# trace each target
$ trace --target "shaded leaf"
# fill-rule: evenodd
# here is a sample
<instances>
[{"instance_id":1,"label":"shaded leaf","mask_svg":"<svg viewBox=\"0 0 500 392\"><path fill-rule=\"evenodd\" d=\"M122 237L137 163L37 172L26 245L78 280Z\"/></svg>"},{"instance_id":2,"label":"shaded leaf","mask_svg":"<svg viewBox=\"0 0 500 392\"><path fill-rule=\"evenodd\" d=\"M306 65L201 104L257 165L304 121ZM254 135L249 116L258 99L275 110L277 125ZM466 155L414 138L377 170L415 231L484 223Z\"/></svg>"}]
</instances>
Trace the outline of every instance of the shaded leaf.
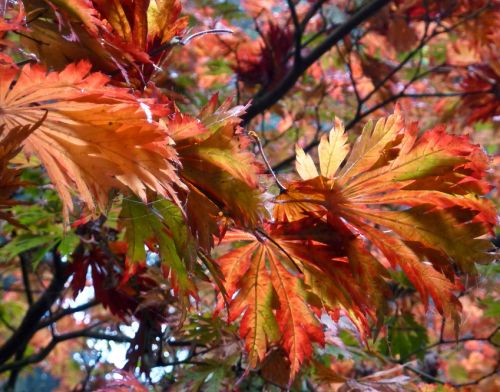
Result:
<instances>
[{"instance_id":1,"label":"shaded leaf","mask_svg":"<svg viewBox=\"0 0 500 392\"><path fill-rule=\"evenodd\" d=\"M9 163L16 155L20 150L27 137L35 131L43 122L46 118L47 113L43 113L41 117L32 124L20 125L16 126L7 133L5 130L6 124L0 124L0 218L15 224L20 224L13 217L10 211L7 211L7 208L22 203L11 198L14 192L20 187L27 184L19 178L22 171L14 166L10 166Z\"/></svg>"},{"instance_id":2,"label":"shaded leaf","mask_svg":"<svg viewBox=\"0 0 500 392\"><path fill-rule=\"evenodd\" d=\"M255 367L262 362L271 344L279 341L280 345L286 353L290 364L290 376L292 380L299 370L301 363L312 355L312 342L323 343L323 334L318 321L307 303L307 296L302 280L288 270L287 255L278 244L269 240L260 240L243 232L229 232L226 239L232 241L241 240L250 242L246 245L230 251L217 260L226 279L225 285L229 300L229 317L231 321L244 314L240 324L240 335L245 340L250 366Z\"/></svg>"},{"instance_id":3,"label":"shaded leaf","mask_svg":"<svg viewBox=\"0 0 500 392\"><path fill-rule=\"evenodd\" d=\"M161 260L166 269L171 275L173 287L183 293L195 293L195 287L190 275L196 256L194 245L180 209L168 200L156 200L152 205L147 205L136 199L123 199L122 204L122 210L120 216L120 220L125 229L125 235L128 246L128 258L130 263L144 263L146 259L146 245L153 246L153 251L158 250Z\"/></svg>"}]
</instances>

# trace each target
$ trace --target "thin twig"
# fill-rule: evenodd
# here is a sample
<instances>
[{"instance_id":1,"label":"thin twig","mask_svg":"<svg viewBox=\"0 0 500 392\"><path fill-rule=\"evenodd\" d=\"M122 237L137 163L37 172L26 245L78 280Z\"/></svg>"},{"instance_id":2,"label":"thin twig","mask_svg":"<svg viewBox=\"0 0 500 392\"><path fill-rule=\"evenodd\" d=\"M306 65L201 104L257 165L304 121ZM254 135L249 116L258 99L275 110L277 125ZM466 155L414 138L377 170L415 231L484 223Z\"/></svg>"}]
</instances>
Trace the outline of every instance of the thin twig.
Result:
<instances>
[{"instance_id":1,"label":"thin twig","mask_svg":"<svg viewBox=\"0 0 500 392\"><path fill-rule=\"evenodd\" d=\"M302 60L301 51L302 30L293 0L286 0L291 14L294 27L294 38L295 42L294 53L294 67L299 67Z\"/></svg>"},{"instance_id":2,"label":"thin twig","mask_svg":"<svg viewBox=\"0 0 500 392\"><path fill-rule=\"evenodd\" d=\"M362 7L350 17L347 21L340 25L308 54L303 59L299 67L292 68L284 78L272 89L263 94L256 96L251 105L242 117L244 125L246 124L261 113L268 109L277 102L292 88L307 69L342 39L358 26L376 13L390 2L390 0L373 0Z\"/></svg>"},{"instance_id":3,"label":"thin twig","mask_svg":"<svg viewBox=\"0 0 500 392\"><path fill-rule=\"evenodd\" d=\"M254 131L251 131L247 134L255 140L257 144L261 155L269 172L270 172L274 179L276 184L280 190L280 194L286 191L286 187L281 183L277 176L274 172L266 156L261 142L258 136Z\"/></svg>"},{"instance_id":4,"label":"thin twig","mask_svg":"<svg viewBox=\"0 0 500 392\"><path fill-rule=\"evenodd\" d=\"M226 34L231 34L235 33L232 30L228 29L209 29L211 30L206 30L195 33L190 35L184 39L181 40L180 45L185 45L189 43L192 40L199 37L210 34L223 34L228 33Z\"/></svg>"},{"instance_id":5,"label":"thin twig","mask_svg":"<svg viewBox=\"0 0 500 392\"><path fill-rule=\"evenodd\" d=\"M179 37L175 37L170 41L163 44L155 48L147 53L151 56L155 56L161 53L165 50L171 47L178 45L182 46L186 45L191 41L196 38L206 35L211 34L223 34L228 33L233 34L233 31L228 29L211 29L202 31L192 34L185 38Z\"/></svg>"},{"instance_id":6,"label":"thin twig","mask_svg":"<svg viewBox=\"0 0 500 392\"><path fill-rule=\"evenodd\" d=\"M32 306L34 301L29 278L29 269L30 261L28 258L26 253L21 253L20 258L21 269L22 275L22 279L28 304Z\"/></svg>"},{"instance_id":7,"label":"thin twig","mask_svg":"<svg viewBox=\"0 0 500 392\"><path fill-rule=\"evenodd\" d=\"M256 229L256 233L263 236L264 237L275 245L279 250L285 254L297 271L298 273L302 275L303 273L302 271L290 254L275 240L268 234L263 230L259 229Z\"/></svg>"},{"instance_id":8,"label":"thin twig","mask_svg":"<svg viewBox=\"0 0 500 392\"><path fill-rule=\"evenodd\" d=\"M462 383L456 383L449 381L440 379L432 376L422 371L421 370L410 365L403 365L404 368L420 376L427 381L430 381L437 384L444 385L449 385L455 388L460 388L479 384L482 381L499 373L499 363L497 363L492 371L474 380Z\"/></svg>"},{"instance_id":9,"label":"thin twig","mask_svg":"<svg viewBox=\"0 0 500 392\"><path fill-rule=\"evenodd\" d=\"M306 27L309 22L317 13L321 8L326 1L327 0L316 0L310 7L306 13L300 25L301 31L305 31Z\"/></svg>"},{"instance_id":10,"label":"thin twig","mask_svg":"<svg viewBox=\"0 0 500 392\"><path fill-rule=\"evenodd\" d=\"M51 315L47 318L41 320L37 327L39 329L46 327L68 315L71 315L78 312L84 311L101 303L95 299L89 302L76 306L77 307L63 309Z\"/></svg>"}]
</instances>

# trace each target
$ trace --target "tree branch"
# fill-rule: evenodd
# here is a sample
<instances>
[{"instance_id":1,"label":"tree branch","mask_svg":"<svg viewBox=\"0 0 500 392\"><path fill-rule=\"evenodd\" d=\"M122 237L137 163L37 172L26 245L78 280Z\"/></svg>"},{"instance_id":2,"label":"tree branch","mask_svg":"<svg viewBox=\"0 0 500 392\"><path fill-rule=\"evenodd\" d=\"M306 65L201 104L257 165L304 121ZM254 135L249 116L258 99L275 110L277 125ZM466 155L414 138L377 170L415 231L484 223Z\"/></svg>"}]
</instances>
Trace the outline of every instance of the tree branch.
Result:
<instances>
[{"instance_id":1,"label":"tree branch","mask_svg":"<svg viewBox=\"0 0 500 392\"><path fill-rule=\"evenodd\" d=\"M300 67L300 63L302 62L301 49L302 31L301 27L293 0L287 0L288 5L291 14L294 27L294 38L295 42L294 55L294 62L293 67L296 68Z\"/></svg>"},{"instance_id":2,"label":"tree branch","mask_svg":"<svg viewBox=\"0 0 500 392\"><path fill-rule=\"evenodd\" d=\"M316 0L310 7L304 17L300 25L301 31L305 31L306 27L309 22L316 14L326 1L327 0Z\"/></svg>"},{"instance_id":3,"label":"tree branch","mask_svg":"<svg viewBox=\"0 0 500 392\"><path fill-rule=\"evenodd\" d=\"M0 373L11 370L19 369L31 364L37 363L41 361L46 358L55 347L58 344L64 341L74 339L81 337L85 337L88 332L95 327L94 325L84 329L71 332L60 335L54 336L50 343L38 352L38 353L17 361L16 361L0 366Z\"/></svg>"},{"instance_id":4,"label":"tree branch","mask_svg":"<svg viewBox=\"0 0 500 392\"><path fill-rule=\"evenodd\" d=\"M474 380L462 383L456 383L440 379L432 376L424 372L419 369L409 365L403 365L404 368L418 375L424 379L432 382L438 384L445 385L449 385L455 388L460 388L479 384L482 381L499 373L499 365L498 361L497 363L492 371Z\"/></svg>"},{"instance_id":5,"label":"tree branch","mask_svg":"<svg viewBox=\"0 0 500 392\"><path fill-rule=\"evenodd\" d=\"M54 276L52 281L49 286L37 301L29 308L17 330L11 336L0 348L0 364L4 364L10 358L15 354L20 347L28 342L37 330L37 325L41 319L59 297L68 278L65 266L56 251L53 251L54 261Z\"/></svg>"},{"instance_id":6,"label":"tree branch","mask_svg":"<svg viewBox=\"0 0 500 392\"><path fill-rule=\"evenodd\" d=\"M26 253L21 253L20 257L22 276L23 283L27 299L27 301L30 306L33 305L33 294L31 289L31 285L29 279L29 267L30 261L27 257Z\"/></svg>"},{"instance_id":7,"label":"tree branch","mask_svg":"<svg viewBox=\"0 0 500 392\"><path fill-rule=\"evenodd\" d=\"M377 104L363 112L358 111L352 120L347 123L345 129L349 130L362 119L379 109L402 98L410 98L455 97L480 94L496 93L491 89L487 90L464 92L432 93L412 94L406 93L407 89L417 80L427 75L432 72L440 69L443 65L440 65L419 73L411 78L399 92ZM416 48L410 51L401 62L386 75L374 88L368 95L362 98L360 103L364 104L392 77L402 69L412 58L418 54L427 43L437 36L450 31L464 23L476 17L489 8L492 5L489 3L471 13L464 14L461 19L451 26L439 29L435 29L428 35L428 24L424 33ZM276 173L291 164L295 159L295 155L292 155L272 167ZM319 140L314 138L303 150L307 152L319 144ZM304 65L308 60L309 56L304 59ZM342 25L331 34L334 35L336 31L344 25Z\"/></svg>"},{"instance_id":8,"label":"tree branch","mask_svg":"<svg viewBox=\"0 0 500 392\"><path fill-rule=\"evenodd\" d=\"M293 67L275 88L255 98L253 102L242 117L243 121L243 125L247 124L256 116L268 109L282 98L295 84L305 71L323 55L354 29L373 15L390 2L390 0L373 0L361 8L355 13L344 23L338 27L303 59L299 67Z\"/></svg>"},{"instance_id":9,"label":"tree branch","mask_svg":"<svg viewBox=\"0 0 500 392\"><path fill-rule=\"evenodd\" d=\"M179 360L175 360L168 362L161 355L157 360L153 367L157 367L176 366L184 364L189 364L206 365L206 363L201 361L196 361L192 359L198 356L205 354L217 348L215 347L209 347L199 351L193 350L185 359Z\"/></svg>"},{"instance_id":10,"label":"tree branch","mask_svg":"<svg viewBox=\"0 0 500 392\"><path fill-rule=\"evenodd\" d=\"M41 320L37 327L39 329L46 327L55 322L66 316L82 311L86 310L99 304L101 302L95 299L93 300L73 308L69 308L63 309L49 317Z\"/></svg>"},{"instance_id":11,"label":"tree branch","mask_svg":"<svg viewBox=\"0 0 500 392\"><path fill-rule=\"evenodd\" d=\"M255 131L249 131L249 136L253 138L257 144L261 155L268 170L272 175L280 191L280 193L281 193L287 190L286 189L280 181L274 172L266 156L261 142L258 136Z\"/></svg>"},{"instance_id":12,"label":"tree branch","mask_svg":"<svg viewBox=\"0 0 500 392\"><path fill-rule=\"evenodd\" d=\"M494 342L494 338L500 330L499 326L488 335L488 336L480 338L474 337L465 337L457 339L447 340L443 339L441 334L440 339L436 342L420 349L414 351L406 355L406 357L401 359L400 362L405 362L409 358L417 354L422 352L426 352L434 348L439 346L453 344L457 345L457 344L466 342L471 341L480 341L487 342L492 345L496 347L500 346L498 343ZM443 320L443 326L444 324L444 318Z\"/></svg>"}]
</instances>

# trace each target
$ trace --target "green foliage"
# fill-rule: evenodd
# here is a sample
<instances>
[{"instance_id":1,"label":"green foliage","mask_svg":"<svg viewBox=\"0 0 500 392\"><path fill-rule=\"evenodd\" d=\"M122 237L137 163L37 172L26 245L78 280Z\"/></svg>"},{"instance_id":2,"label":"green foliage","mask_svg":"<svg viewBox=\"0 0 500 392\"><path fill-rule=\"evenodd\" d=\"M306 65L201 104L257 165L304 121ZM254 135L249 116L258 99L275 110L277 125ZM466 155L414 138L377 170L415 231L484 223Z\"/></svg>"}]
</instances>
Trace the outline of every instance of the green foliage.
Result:
<instances>
[{"instance_id":1,"label":"green foliage","mask_svg":"<svg viewBox=\"0 0 500 392\"><path fill-rule=\"evenodd\" d=\"M429 340L426 329L415 321L413 315L407 313L397 317L392 317L386 320L387 332L387 336L379 342L378 346L381 352L385 355L391 356L398 359L403 362L407 360L411 355L416 354L418 358L423 359L425 352L424 348L429 344Z\"/></svg>"}]
</instances>

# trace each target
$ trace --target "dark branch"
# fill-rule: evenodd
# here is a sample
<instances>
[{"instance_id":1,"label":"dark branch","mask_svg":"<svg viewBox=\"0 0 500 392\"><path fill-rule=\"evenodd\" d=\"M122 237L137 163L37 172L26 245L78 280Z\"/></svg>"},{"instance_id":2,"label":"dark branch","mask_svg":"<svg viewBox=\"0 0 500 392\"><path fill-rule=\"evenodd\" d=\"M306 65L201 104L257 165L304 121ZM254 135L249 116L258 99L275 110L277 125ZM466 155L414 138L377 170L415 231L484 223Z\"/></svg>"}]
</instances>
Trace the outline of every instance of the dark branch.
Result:
<instances>
[{"instance_id":1,"label":"dark branch","mask_svg":"<svg viewBox=\"0 0 500 392\"><path fill-rule=\"evenodd\" d=\"M445 385L449 385L455 388L460 388L479 384L482 381L499 373L499 363L497 363L492 371L474 380L462 383L456 383L440 379L432 376L424 372L419 369L405 364L404 368L420 376L424 379L431 382L438 384Z\"/></svg>"},{"instance_id":2,"label":"dark branch","mask_svg":"<svg viewBox=\"0 0 500 392\"><path fill-rule=\"evenodd\" d=\"M180 360L175 360L167 362L165 358L161 356L159 357L153 367L179 366L177 365L187 364L206 365L206 362L198 361L192 359L196 357L207 353L217 348L215 347L209 347L197 352L196 349L192 350L188 356L184 359Z\"/></svg>"},{"instance_id":3,"label":"dark branch","mask_svg":"<svg viewBox=\"0 0 500 392\"><path fill-rule=\"evenodd\" d=\"M55 322L66 316L82 311L84 311L101 303L97 300L93 300L89 302L72 308L63 309L49 317L41 320L37 327L39 329L46 327Z\"/></svg>"},{"instance_id":4,"label":"dark branch","mask_svg":"<svg viewBox=\"0 0 500 392\"><path fill-rule=\"evenodd\" d=\"M389 97L363 112L358 111L352 120L346 125L345 129L349 130L361 120L367 116L391 103L403 98L421 98L444 97L455 97L479 94L495 93L493 89L486 90L466 92L432 93L412 94L405 93L409 87L417 80L435 71L439 71L442 67L442 64L429 70L420 72L412 77L399 92ZM360 105L365 103L395 75L413 58L420 53L424 46L434 38L442 34L447 33L457 27L469 20L473 19L489 8L492 5L489 3L471 13L464 14L461 19L451 26L445 28L435 29L429 33L427 24L424 33L417 46L406 55L404 59L385 76L374 88L369 94L361 99ZM291 164L295 159L295 155L292 155L272 167L277 172ZM319 144L319 140L315 139L303 149L306 153ZM334 35L336 31L344 25L342 25L331 34ZM308 57L304 59L304 65L307 61ZM420 65L417 70L420 71Z\"/></svg>"},{"instance_id":5,"label":"dark branch","mask_svg":"<svg viewBox=\"0 0 500 392\"><path fill-rule=\"evenodd\" d=\"M22 276L23 283L27 299L27 301L30 306L32 305L34 301L33 299L33 295L29 278L29 269L30 261L27 256L26 253L21 253L20 257Z\"/></svg>"},{"instance_id":6,"label":"dark branch","mask_svg":"<svg viewBox=\"0 0 500 392\"><path fill-rule=\"evenodd\" d=\"M65 266L60 259L59 255L54 250L53 254L54 258L54 276L52 281L49 286L37 301L29 308L17 330L11 336L0 348L0 364L3 364L17 352L19 348L28 342L38 329L37 326L39 322L59 297L68 278Z\"/></svg>"},{"instance_id":7,"label":"dark branch","mask_svg":"<svg viewBox=\"0 0 500 392\"><path fill-rule=\"evenodd\" d=\"M326 1L327 0L318 0L311 5L304 17L300 25L301 31L305 31L306 28L309 21L316 15L318 11Z\"/></svg>"},{"instance_id":8,"label":"dark branch","mask_svg":"<svg viewBox=\"0 0 500 392\"><path fill-rule=\"evenodd\" d=\"M23 359L20 359L4 365L0 367L0 373L8 371L13 371L21 369L26 366L37 363L45 359L56 346L60 343L68 340L80 338L85 338L101 340L112 341L119 343L131 343L134 339L122 334L114 334L93 330L95 325L79 330L59 335L54 336L50 343L37 353ZM193 342L187 341L166 341L167 345L173 347L189 347L193 345ZM179 363L168 363L160 366L166 366L184 363L183 361L179 361ZM201 351L195 354L200 355L206 352L205 351ZM198 347L205 347L202 345L198 345Z\"/></svg>"},{"instance_id":9,"label":"dark branch","mask_svg":"<svg viewBox=\"0 0 500 392\"><path fill-rule=\"evenodd\" d=\"M269 108L277 102L294 86L297 81L309 67L317 61L321 56L327 52L342 39L362 23L375 14L382 8L390 2L390 0L373 0L361 8L355 13L344 23L338 27L303 59L298 67L293 67L290 71L275 88L262 95L257 96L245 114L242 116L243 124L247 124L255 117Z\"/></svg>"},{"instance_id":10,"label":"dark branch","mask_svg":"<svg viewBox=\"0 0 500 392\"><path fill-rule=\"evenodd\" d=\"M294 68L299 68L302 61L301 51L302 31L301 27L293 0L287 0L288 5L290 10L294 27L294 38L295 42L294 55L294 65L293 63Z\"/></svg>"},{"instance_id":11,"label":"dark branch","mask_svg":"<svg viewBox=\"0 0 500 392\"><path fill-rule=\"evenodd\" d=\"M434 348L445 345L456 345L470 341L478 341L487 342L492 345L496 347L500 347L500 345L494 341L496 336L500 330L500 327L495 328L488 336L480 338L476 337L465 337L457 339L446 340L442 338L443 334L444 333L440 334L440 339L436 342L420 349L414 351L406 355L406 357L401 359L400 362L403 363L409 358L413 356L422 352L426 352ZM445 325L445 319L443 319L442 327ZM444 327L440 330L444 331Z\"/></svg>"},{"instance_id":12,"label":"dark branch","mask_svg":"<svg viewBox=\"0 0 500 392\"><path fill-rule=\"evenodd\" d=\"M56 336L54 336L50 343L41 350L38 353L17 361L0 366L0 373L11 370L19 369L31 364L37 363L45 359L56 346L58 344L64 341L74 339L81 337L85 337L85 334L95 327L93 326L80 330L71 332Z\"/></svg>"}]
</instances>

